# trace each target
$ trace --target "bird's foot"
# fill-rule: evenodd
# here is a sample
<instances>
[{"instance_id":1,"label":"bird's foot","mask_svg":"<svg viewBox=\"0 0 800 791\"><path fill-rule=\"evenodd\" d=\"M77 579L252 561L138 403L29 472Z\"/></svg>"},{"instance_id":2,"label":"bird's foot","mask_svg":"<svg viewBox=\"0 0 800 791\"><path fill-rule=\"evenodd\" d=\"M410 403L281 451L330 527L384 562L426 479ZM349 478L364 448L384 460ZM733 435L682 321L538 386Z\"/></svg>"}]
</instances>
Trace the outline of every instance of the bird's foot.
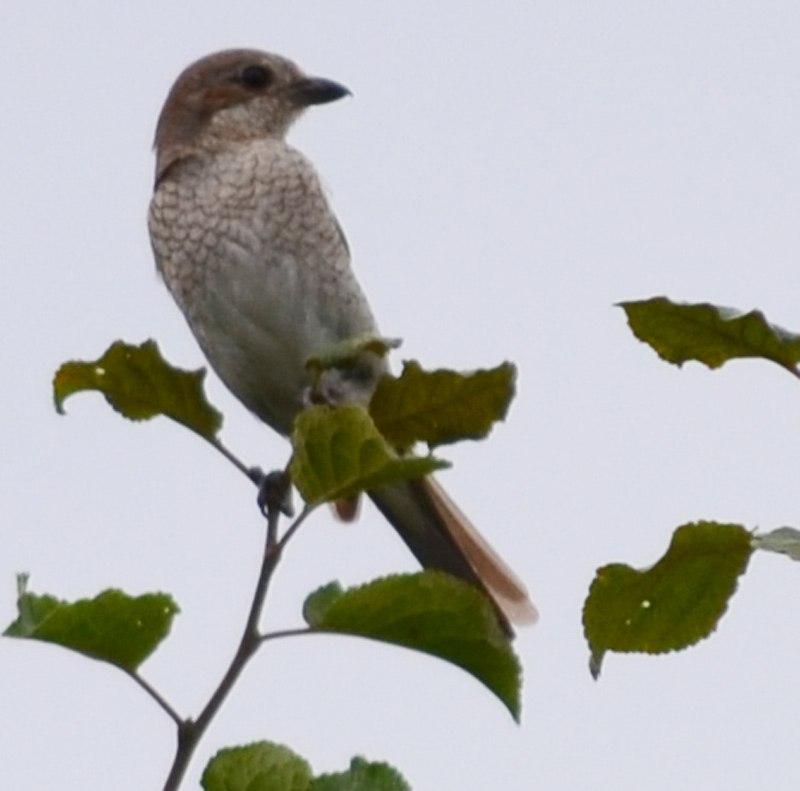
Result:
<instances>
[{"instance_id":1,"label":"bird's foot","mask_svg":"<svg viewBox=\"0 0 800 791\"><path fill-rule=\"evenodd\" d=\"M263 515L268 516L270 512L277 510L289 518L293 517L295 513L292 501L292 492L291 481L287 472L280 470L266 474L258 467L251 467L248 472L249 476L258 487L257 504Z\"/></svg>"}]
</instances>

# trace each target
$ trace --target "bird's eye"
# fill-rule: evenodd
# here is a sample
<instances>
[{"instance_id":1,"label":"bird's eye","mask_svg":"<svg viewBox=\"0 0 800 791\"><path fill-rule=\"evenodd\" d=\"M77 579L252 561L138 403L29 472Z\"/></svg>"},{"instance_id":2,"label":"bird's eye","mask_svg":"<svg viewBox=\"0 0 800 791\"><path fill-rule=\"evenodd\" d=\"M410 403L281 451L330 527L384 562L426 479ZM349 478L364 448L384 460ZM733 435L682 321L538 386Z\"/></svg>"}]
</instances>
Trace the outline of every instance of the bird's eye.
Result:
<instances>
[{"instance_id":1,"label":"bird's eye","mask_svg":"<svg viewBox=\"0 0 800 791\"><path fill-rule=\"evenodd\" d=\"M273 76L271 71L264 67L259 65L251 65L243 69L239 78L242 83L249 88L256 90L262 89L268 86L272 80Z\"/></svg>"}]
</instances>

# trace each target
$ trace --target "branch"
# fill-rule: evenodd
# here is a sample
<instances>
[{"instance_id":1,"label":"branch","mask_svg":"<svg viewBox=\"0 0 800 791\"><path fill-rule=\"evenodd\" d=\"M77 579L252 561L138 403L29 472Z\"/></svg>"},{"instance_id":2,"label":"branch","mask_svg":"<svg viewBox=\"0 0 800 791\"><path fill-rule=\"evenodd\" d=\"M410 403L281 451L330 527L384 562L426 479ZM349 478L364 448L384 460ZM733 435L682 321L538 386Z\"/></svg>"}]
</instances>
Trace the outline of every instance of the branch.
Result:
<instances>
[{"instance_id":1,"label":"branch","mask_svg":"<svg viewBox=\"0 0 800 791\"><path fill-rule=\"evenodd\" d=\"M285 489L278 491L281 483L276 480L275 496L265 498L267 513L267 526L265 544L260 571L245 627L236 652L223 678L196 720L183 720L171 714L178 724L178 744L174 760L163 791L177 791L196 748L205 731L222 705L250 659L259 647L261 640L258 627L269 585L287 541L312 510L307 507L289 528L282 540L277 539L278 522L281 514L280 503L284 501ZM285 477L281 484L286 487Z\"/></svg>"}]
</instances>

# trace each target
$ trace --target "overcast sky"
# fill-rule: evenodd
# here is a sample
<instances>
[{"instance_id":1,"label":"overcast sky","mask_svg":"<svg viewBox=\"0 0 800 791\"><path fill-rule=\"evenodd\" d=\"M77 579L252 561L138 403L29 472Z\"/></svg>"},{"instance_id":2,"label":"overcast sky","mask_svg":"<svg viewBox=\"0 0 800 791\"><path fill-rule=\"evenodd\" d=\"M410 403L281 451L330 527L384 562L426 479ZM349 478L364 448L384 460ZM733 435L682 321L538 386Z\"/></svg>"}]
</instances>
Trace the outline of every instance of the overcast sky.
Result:
<instances>
[{"instance_id":1,"label":"overcast sky","mask_svg":"<svg viewBox=\"0 0 800 791\"><path fill-rule=\"evenodd\" d=\"M693 649L663 658L608 655L600 682L590 680L580 609L596 567L614 560L647 567L663 553L676 526L698 519L738 522L749 528L800 527L800 384L775 365L739 361L712 373L693 363L678 371L631 337L616 301L654 296L763 309L773 321L800 332L800 6L795 2L433 2L376 3L371 0L4 3L0 13L0 255L3 391L0 508L0 627L15 618L15 572L30 571L32 589L74 600L108 588L172 592L182 609L170 638L142 671L185 715L197 714L226 665L240 632L258 564L262 530L248 482L197 438L162 418L139 426L122 420L97 395L77 395L62 418L52 408L49 381L62 360L95 358L114 340L156 339L173 363L196 368L204 362L180 314L156 276L144 223L154 175L151 145L156 116L173 80L190 61L220 48L249 46L280 52L311 72L349 85L354 98L311 110L291 135L324 176L384 334L405 339L400 355L433 367L476 368L511 359L520 366L519 394L507 421L488 441L445 453L456 465L440 479L528 583L543 618L516 641L526 672L522 727L471 677L434 659L354 639L308 638L275 642L257 656L204 741L184 786L195 789L203 765L218 747L265 738L290 745L322 772L343 769L355 753L396 765L416 789L797 789L797 725L800 708L800 567L779 556L756 555L716 635ZM173 724L122 672L51 646L0 640L0 781L5 789L161 789L174 748ZM415 566L405 547L370 507L356 526L341 527L321 512L300 532L268 601L266 626L297 625L304 594L333 578L346 585ZM288 449L209 377L210 396L226 412L225 441L250 463L280 467Z\"/></svg>"}]
</instances>

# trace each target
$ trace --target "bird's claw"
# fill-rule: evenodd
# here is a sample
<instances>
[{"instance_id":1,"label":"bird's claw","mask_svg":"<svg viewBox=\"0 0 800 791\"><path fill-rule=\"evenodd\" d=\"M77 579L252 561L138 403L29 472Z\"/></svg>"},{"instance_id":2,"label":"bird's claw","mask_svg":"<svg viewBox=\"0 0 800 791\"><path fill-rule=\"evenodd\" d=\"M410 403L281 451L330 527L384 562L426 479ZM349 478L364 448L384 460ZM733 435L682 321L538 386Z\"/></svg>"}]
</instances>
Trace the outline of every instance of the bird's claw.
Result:
<instances>
[{"instance_id":1,"label":"bird's claw","mask_svg":"<svg viewBox=\"0 0 800 791\"><path fill-rule=\"evenodd\" d=\"M291 481L286 471L275 471L265 474L259 467L254 467L249 470L249 475L258 488L257 503L263 515L268 516L276 510L291 519L295 513L292 501Z\"/></svg>"}]
</instances>

